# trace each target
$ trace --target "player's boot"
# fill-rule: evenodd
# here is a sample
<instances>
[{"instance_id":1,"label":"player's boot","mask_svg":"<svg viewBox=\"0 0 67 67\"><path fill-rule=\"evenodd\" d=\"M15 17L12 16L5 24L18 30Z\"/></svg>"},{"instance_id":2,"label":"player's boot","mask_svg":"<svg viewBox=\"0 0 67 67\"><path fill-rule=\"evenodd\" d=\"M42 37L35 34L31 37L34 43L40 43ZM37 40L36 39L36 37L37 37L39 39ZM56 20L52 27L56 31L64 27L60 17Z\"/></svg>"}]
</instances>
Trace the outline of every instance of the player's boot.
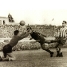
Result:
<instances>
[{"instance_id":1,"label":"player's boot","mask_svg":"<svg viewBox=\"0 0 67 67\"><path fill-rule=\"evenodd\" d=\"M54 52L51 52L50 55L50 57L53 57Z\"/></svg>"},{"instance_id":2,"label":"player's boot","mask_svg":"<svg viewBox=\"0 0 67 67\"><path fill-rule=\"evenodd\" d=\"M59 55L59 57L63 57L62 51Z\"/></svg>"},{"instance_id":3,"label":"player's boot","mask_svg":"<svg viewBox=\"0 0 67 67\"><path fill-rule=\"evenodd\" d=\"M57 53L56 57L59 57L59 51L57 51Z\"/></svg>"},{"instance_id":4,"label":"player's boot","mask_svg":"<svg viewBox=\"0 0 67 67\"><path fill-rule=\"evenodd\" d=\"M2 61L1 55L0 57L0 61Z\"/></svg>"},{"instance_id":5,"label":"player's boot","mask_svg":"<svg viewBox=\"0 0 67 67\"><path fill-rule=\"evenodd\" d=\"M59 57L59 54L57 54L56 57Z\"/></svg>"}]
</instances>

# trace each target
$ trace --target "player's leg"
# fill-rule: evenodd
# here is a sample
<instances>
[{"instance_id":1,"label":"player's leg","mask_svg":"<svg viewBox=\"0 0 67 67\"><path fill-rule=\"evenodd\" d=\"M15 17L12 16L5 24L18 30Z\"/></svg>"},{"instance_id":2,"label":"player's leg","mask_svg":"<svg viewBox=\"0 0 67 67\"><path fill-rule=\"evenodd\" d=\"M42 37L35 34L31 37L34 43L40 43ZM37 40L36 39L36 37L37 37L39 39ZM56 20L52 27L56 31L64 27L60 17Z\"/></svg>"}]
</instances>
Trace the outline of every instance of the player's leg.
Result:
<instances>
[{"instance_id":1,"label":"player's leg","mask_svg":"<svg viewBox=\"0 0 67 67\"><path fill-rule=\"evenodd\" d=\"M63 43L58 42L56 46L56 49L57 53L56 57L63 57L62 50L61 49L63 45L61 44Z\"/></svg>"},{"instance_id":2,"label":"player's leg","mask_svg":"<svg viewBox=\"0 0 67 67\"><path fill-rule=\"evenodd\" d=\"M50 51L49 48L49 44L45 43L41 45L42 49L48 52L49 54L50 52L50 57L53 57L54 52Z\"/></svg>"},{"instance_id":3,"label":"player's leg","mask_svg":"<svg viewBox=\"0 0 67 67\"><path fill-rule=\"evenodd\" d=\"M56 46L55 46L57 54L56 57L59 57L60 50L59 45L61 44L57 43L56 42Z\"/></svg>"},{"instance_id":4,"label":"player's leg","mask_svg":"<svg viewBox=\"0 0 67 67\"><path fill-rule=\"evenodd\" d=\"M59 57L60 52L60 48L58 46L56 49L57 53L56 57Z\"/></svg>"},{"instance_id":5,"label":"player's leg","mask_svg":"<svg viewBox=\"0 0 67 67\"><path fill-rule=\"evenodd\" d=\"M2 57L2 61L12 61L16 59L13 55L12 53L7 53L7 57L5 58L6 57Z\"/></svg>"},{"instance_id":6,"label":"player's leg","mask_svg":"<svg viewBox=\"0 0 67 67\"><path fill-rule=\"evenodd\" d=\"M9 57L3 58L5 57L1 57L2 61L9 61Z\"/></svg>"},{"instance_id":7,"label":"player's leg","mask_svg":"<svg viewBox=\"0 0 67 67\"><path fill-rule=\"evenodd\" d=\"M62 52L61 47L57 47L56 49L57 53L56 57L63 57L63 56Z\"/></svg>"},{"instance_id":8,"label":"player's leg","mask_svg":"<svg viewBox=\"0 0 67 67\"><path fill-rule=\"evenodd\" d=\"M6 58L7 57L7 53L3 53L3 57Z\"/></svg>"},{"instance_id":9,"label":"player's leg","mask_svg":"<svg viewBox=\"0 0 67 67\"><path fill-rule=\"evenodd\" d=\"M7 52L8 46L6 44L3 48L3 57L6 58L7 56Z\"/></svg>"},{"instance_id":10,"label":"player's leg","mask_svg":"<svg viewBox=\"0 0 67 67\"><path fill-rule=\"evenodd\" d=\"M57 57L63 57L62 50L61 49L65 43L66 42L66 38L61 37L60 39L59 37L58 45L56 49L57 51Z\"/></svg>"},{"instance_id":11,"label":"player's leg","mask_svg":"<svg viewBox=\"0 0 67 67\"><path fill-rule=\"evenodd\" d=\"M9 55L9 60L12 61L12 60L16 60L16 57L12 54L14 53L7 53L8 57Z\"/></svg>"},{"instance_id":12,"label":"player's leg","mask_svg":"<svg viewBox=\"0 0 67 67\"><path fill-rule=\"evenodd\" d=\"M64 46L62 45L65 45L66 41L66 39L67 38L63 37L61 39L61 45L59 45L60 50L60 54L59 57L63 57L62 49L60 49Z\"/></svg>"},{"instance_id":13,"label":"player's leg","mask_svg":"<svg viewBox=\"0 0 67 67\"><path fill-rule=\"evenodd\" d=\"M2 61L2 58L6 58L7 57L7 53L4 53L3 51L3 56L0 56L0 61Z\"/></svg>"},{"instance_id":14,"label":"player's leg","mask_svg":"<svg viewBox=\"0 0 67 67\"><path fill-rule=\"evenodd\" d=\"M4 57L2 57L2 60L5 61L9 61L9 57L7 57L8 55L8 53L12 53L12 47L8 44L4 46L3 49L3 53Z\"/></svg>"},{"instance_id":15,"label":"player's leg","mask_svg":"<svg viewBox=\"0 0 67 67\"><path fill-rule=\"evenodd\" d=\"M3 55L4 56L0 57L0 61L4 61L2 60L8 61L9 59L7 57L7 53L5 48L3 48ZM3 60L3 58L4 58L4 59Z\"/></svg>"}]
</instances>

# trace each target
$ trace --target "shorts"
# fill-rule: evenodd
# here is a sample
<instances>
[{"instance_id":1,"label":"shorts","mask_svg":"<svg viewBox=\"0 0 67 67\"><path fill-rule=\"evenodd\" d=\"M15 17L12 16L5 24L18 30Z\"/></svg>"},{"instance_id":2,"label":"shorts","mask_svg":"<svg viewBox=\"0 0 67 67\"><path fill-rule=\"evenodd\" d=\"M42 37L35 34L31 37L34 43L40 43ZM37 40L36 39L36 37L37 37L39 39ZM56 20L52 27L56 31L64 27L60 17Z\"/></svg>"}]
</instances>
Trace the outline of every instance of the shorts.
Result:
<instances>
[{"instance_id":1,"label":"shorts","mask_svg":"<svg viewBox=\"0 0 67 67\"><path fill-rule=\"evenodd\" d=\"M65 44L66 40L66 38L61 37L57 37L59 38L56 38L58 45L57 43L56 47L61 46L63 46Z\"/></svg>"},{"instance_id":2,"label":"shorts","mask_svg":"<svg viewBox=\"0 0 67 67\"><path fill-rule=\"evenodd\" d=\"M8 44L4 46L3 49L3 53L11 53L12 51L12 46L11 48L10 44Z\"/></svg>"},{"instance_id":3,"label":"shorts","mask_svg":"<svg viewBox=\"0 0 67 67\"><path fill-rule=\"evenodd\" d=\"M39 42L41 46L43 44L45 43L45 39L43 37L42 40L41 38Z\"/></svg>"},{"instance_id":4,"label":"shorts","mask_svg":"<svg viewBox=\"0 0 67 67\"><path fill-rule=\"evenodd\" d=\"M57 40L59 44L60 44L64 45L66 41L66 38L61 37L60 36Z\"/></svg>"}]
</instances>

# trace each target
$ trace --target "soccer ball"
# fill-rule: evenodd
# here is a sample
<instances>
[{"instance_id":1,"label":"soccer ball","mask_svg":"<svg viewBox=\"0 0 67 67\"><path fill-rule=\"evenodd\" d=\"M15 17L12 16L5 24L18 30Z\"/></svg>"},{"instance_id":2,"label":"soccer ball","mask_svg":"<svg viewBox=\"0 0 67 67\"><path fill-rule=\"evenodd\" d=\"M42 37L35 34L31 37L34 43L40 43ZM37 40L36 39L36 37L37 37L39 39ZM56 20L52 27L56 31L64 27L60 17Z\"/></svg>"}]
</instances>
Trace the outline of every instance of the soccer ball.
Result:
<instances>
[{"instance_id":1,"label":"soccer ball","mask_svg":"<svg viewBox=\"0 0 67 67\"><path fill-rule=\"evenodd\" d=\"M23 26L25 25L25 21L21 20L23 21L20 21L20 25Z\"/></svg>"}]
</instances>

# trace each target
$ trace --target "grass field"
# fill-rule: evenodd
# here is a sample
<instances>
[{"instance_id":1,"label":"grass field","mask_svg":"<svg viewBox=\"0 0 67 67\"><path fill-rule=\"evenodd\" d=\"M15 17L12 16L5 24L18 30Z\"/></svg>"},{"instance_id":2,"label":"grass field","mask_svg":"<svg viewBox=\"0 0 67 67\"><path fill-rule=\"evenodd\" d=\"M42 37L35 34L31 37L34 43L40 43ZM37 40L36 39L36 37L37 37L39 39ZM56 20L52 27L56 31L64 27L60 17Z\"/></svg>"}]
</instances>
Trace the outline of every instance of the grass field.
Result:
<instances>
[{"instance_id":1,"label":"grass field","mask_svg":"<svg viewBox=\"0 0 67 67\"><path fill-rule=\"evenodd\" d=\"M0 67L67 67L67 48L63 48L62 50L63 50L64 57L55 57L56 53L55 49L50 49L55 52L54 55L54 57L49 57L49 54L43 50L41 49L37 50L33 50L19 51L15 51L13 52L17 59L18 60L12 61L0 61Z\"/></svg>"}]
</instances>

